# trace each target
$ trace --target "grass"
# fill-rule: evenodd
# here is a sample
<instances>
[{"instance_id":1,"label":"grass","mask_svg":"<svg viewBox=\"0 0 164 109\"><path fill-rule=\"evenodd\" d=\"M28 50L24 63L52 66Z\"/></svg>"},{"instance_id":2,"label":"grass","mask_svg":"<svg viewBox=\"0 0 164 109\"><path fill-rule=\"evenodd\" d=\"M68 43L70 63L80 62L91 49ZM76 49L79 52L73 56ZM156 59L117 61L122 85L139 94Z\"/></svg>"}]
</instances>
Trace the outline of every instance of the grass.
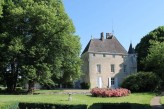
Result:
<instances>
[{"instance_id":1,"label":"grass","mask_svg":"<svg viewBox=\"0 0 164 109\"><path fill-rule=\"evenodd\" d=\"M83 104L92 105L94 103L131 103L144 104L149 105L150 101L155 95L156 94L150 93L134 93L130 95L125 97L115 97L107 98L95 97L84 95L72 95L72 101L68 101L68 95L61 94L45 95L47 94L37 95L0 95L0 106L3 103L5 103L13 101L21 102L36 103L45 103L62 104Z\"/></svg>"},{"instance_id":2,"label":"grass","mask_svg":"<svg viewBox=\"0 0 164 109\"><path fill-rule=\"evenodd\" d=\"M160 103L164 106L164 96L162 96L161 99Z\"/></svg>"}]
</instances>

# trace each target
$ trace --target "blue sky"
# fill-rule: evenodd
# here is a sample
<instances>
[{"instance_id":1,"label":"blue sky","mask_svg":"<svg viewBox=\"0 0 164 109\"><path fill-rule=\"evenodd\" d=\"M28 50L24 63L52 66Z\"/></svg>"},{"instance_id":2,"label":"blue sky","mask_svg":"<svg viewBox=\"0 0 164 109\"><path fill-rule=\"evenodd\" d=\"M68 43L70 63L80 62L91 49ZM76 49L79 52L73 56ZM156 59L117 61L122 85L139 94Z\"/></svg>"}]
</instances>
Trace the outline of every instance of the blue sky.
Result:
<instances>
[{"instance_id":1,"label":"blue sky","mask_svg":"<svg viewBox=\"0 0 164 109\"><path fill-rule=\"evenodd\" d=\"M92 35L94 39L95 38L99 38L101 32L107 33L107 32L111 33L113 27L114 33L116 37L125 48L127 51L128 49L131 41L133 44L133 46L137 46L135 45L140 42L140 39L151 31L160 26L164 25L164 0L63 0L64 5L66 13L67 13L72 20L76 29L76 34L80 36L81 40L82 48L81 52L83 50L91 38Z\"/></svg>"}]
</instances>

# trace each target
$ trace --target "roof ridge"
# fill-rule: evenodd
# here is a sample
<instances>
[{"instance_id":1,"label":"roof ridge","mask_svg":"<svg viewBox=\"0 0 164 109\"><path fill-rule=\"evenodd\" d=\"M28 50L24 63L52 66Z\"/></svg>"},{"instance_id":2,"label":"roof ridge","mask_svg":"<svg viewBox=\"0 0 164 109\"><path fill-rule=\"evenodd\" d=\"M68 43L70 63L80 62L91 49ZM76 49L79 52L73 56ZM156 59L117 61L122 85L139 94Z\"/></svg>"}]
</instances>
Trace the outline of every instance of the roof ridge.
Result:
<instances>
[{"instance_id":1,"label":"roof ridge","mask_svg":"<svg viewBox=\"0 0 164 109\"><path fill-rule=\"evenodd\" d=\"M114 35L113 34L112 38L107 38L103 40L96 38L97 39L92 39L90 40L82 53L83 54L86 52L102 52L115 53L124 54L128 54L128 52L126 50Z\"/></svg>"}]
</instances>

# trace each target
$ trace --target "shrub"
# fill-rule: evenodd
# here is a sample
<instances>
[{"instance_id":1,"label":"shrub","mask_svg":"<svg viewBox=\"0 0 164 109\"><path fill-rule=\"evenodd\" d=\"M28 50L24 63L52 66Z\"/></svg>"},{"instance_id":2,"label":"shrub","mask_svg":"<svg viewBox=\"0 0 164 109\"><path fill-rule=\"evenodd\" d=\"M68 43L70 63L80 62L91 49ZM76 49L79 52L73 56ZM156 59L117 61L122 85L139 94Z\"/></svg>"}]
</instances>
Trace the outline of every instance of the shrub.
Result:
<instances>
[{"instance_id":1,"label":"shrub","mask_svg":"<svg viewBox=\"0 0 164 109\"><path fill-rule=\"evenodd\" d=\"M79 85L81 85L81 89L89 89L90 88L90 84L88 83L83 82Z\"/></svg>"},{"instance_id":2,"label":"shrub","mask_svg":"<svg viewBox=\"0 0 164 109\"><path fill-rule=\"evenodd\" d=\"M151 72L139 72L134 74L133 74L129 76L126 78L125 79L122 84L121 86L124 88L126 88L134 92L140 92L153 91L159 86L160 82L160 78L155 74Z\"/></svg>"},{"instance_id":3,"label":"shrub","mask_svg":"<svg viewBox=\"0 0 164 109\"><path fill-rule=\"evenodd\" d=\"M130 90L123 88L113 89L99 88L93 88L91 91L92 96L99 97L120 97L129 95L131 93Z\"/></svg>"},{"instance_id":4,"label":"shrub","mask_svg":"<svg viewBox=\"0 0 164 109\"><path fill-rule=\"evenodd\" d=\"M75 105L63 104L55 104L41 103L19 103L19 108L22 109L87 109L87 105L82 105L84 104L79 105Z\"/></svg>"},{"instance_id":5,"label":"shrub","mask_svg":"<svg viewBox=\"0 0 164 109\"><path fill-rule=\"evenodd\" d=\"M146 104L131 103L96 103L92 104L89 108L90 109L151 109L150 105Z\"/></svg>"}]
</instances>

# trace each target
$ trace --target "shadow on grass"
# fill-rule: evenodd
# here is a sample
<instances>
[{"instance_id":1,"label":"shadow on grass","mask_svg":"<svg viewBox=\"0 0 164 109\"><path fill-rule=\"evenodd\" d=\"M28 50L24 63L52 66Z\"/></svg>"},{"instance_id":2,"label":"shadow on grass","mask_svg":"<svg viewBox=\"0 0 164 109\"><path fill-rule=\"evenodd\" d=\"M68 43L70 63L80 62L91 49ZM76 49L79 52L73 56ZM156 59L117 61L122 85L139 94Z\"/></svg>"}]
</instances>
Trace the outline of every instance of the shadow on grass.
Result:
<instances>
[{"instance_id":1,"label":"shadow on grass","mask_svg":"<svg viewBox=\"0 0 164 109\"><path fill-rule=\"evenodd\" d=\"M0 95L27 95L28 94L27 90L18 90L11 92L6 91L8 90L0 90Z\"/></svg>"}]
</instances>

